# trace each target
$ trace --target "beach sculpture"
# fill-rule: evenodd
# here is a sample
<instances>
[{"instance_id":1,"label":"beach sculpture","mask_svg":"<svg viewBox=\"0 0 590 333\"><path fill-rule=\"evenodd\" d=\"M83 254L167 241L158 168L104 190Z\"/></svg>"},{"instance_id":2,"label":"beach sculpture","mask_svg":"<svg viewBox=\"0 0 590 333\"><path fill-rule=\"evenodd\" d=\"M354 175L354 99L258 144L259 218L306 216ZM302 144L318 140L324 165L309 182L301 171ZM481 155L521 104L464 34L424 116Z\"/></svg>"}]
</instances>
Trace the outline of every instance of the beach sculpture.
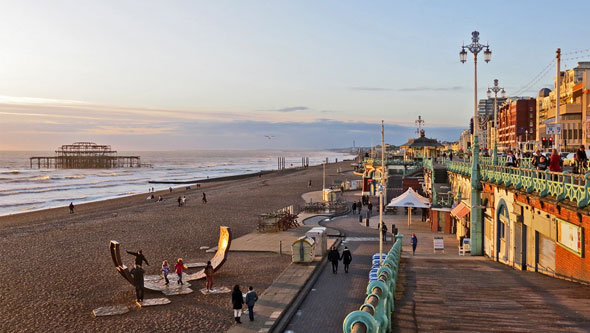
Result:
<instances>
[{"instance_id":1,"label":"beach sculpture","mask_svg":"<svg viewBox=\"0 0 590 333\"><path fill-rule=\"evenodd\" d=\"M227 258L232 238L230 227L220 226L220 233L216 252L212 259L210 260L215 272L223 265ZM110 240L110 250L112 259L116 269L123 278L128 281L131 285L135 286L130 272L127 266L122 263L120 252L120 243L114 240ZM194 274L185 274L185 281L199 280L200 279L205 278L204 269ZM156 289L147 284L143 287L148 290L161 291L160 289Z\"/></svg>"}]
</instances>

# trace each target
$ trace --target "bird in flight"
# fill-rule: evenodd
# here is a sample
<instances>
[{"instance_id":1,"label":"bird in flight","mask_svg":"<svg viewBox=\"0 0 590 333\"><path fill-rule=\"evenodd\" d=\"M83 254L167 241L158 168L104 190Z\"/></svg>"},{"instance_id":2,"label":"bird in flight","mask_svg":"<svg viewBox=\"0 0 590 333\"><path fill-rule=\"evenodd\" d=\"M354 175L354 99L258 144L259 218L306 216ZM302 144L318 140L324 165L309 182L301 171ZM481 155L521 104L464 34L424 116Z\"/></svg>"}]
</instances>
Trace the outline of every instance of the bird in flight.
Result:
<instances>
[{"instance_id":1,"label":"bird in flight","mask_svg":"<svg viewBox=\"0 0 590 333\"><path fill-rule=\"evenodd\" d=\"M275 136L273 135L263 135L270 140L271 139Z\"/></svg>"}]
</instances>

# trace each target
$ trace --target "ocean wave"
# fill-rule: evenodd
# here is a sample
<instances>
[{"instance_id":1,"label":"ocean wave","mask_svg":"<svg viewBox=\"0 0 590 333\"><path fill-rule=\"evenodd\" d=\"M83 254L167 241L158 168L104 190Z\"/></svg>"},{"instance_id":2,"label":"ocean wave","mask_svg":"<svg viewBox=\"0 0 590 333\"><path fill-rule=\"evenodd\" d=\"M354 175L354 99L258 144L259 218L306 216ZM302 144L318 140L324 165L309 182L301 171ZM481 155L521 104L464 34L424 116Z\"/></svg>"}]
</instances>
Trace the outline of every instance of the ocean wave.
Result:
<instances>
[{"instance_id":1,"label":"ocean wave","mask_svg":"<svg viewBox=\"0 0 590 333\"><path fill-rule=\"evenodd\" d=\"M54 201L59 201L57 202L65 201L69 201L82 200L87 198L87 196L81 196L79 197L63 198L54 199Z\"/></svg>"},{"instance_id":2,"label":"ocean wave","mask_svg":"<svg viewBox=\"0 0 590 333\"><path fill-rule=\"evenodd\" d=\"M20 172L20 171L15 169L13 170L12 170L0 172L0 174L19 174Z\"/></svg>"},{"instance_id":3,"label":"ocean wave","mask_svg":"<svg viewBox=\"0 0 590 333\"><path fill-rule=\"evenodd\" d=\"M70 176L66 176L65 179L82 179L86 177L85 175L74 175Z\"/></svg>"},{"instance_id":4,"label":"ocean wave","mask_svg":"<svg viewBox=\"0 0 590 333\"><path fill-rule=\"evenodd\" d=\"M41 204L46 203L43 201L36 201L32 202L28 202L16 203L4 204L0 204L0 208L15 207L25 206L28 205Z\"/></svg>"},{"instance_id":5,"label":"ocean wave","mask_svg":"<svg viewBox=\"0 0 590 333\"><path fill-rule=\"evenodd\" d=\"M51 179L51 177L49 176L37 176L35 177L29 178L26 180L33 182L37 181L41 182L50 181Z\"/></svg>"}]
</instances>

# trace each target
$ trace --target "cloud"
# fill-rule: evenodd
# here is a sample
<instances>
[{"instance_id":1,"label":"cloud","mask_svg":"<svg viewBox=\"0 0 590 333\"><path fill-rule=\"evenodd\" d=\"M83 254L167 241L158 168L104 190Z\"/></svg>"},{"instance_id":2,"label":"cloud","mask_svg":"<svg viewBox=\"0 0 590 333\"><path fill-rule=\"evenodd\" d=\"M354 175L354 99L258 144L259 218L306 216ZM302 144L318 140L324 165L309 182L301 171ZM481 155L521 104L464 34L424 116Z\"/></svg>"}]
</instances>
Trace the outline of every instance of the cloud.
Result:
<instances>
[{"instance_id":1,"label":"cloud","mask_svg":"<svg viewBox=\"0 0 590 333\"><path fill-rule=\"evenodd\" d=\"M389 91L393 90L389 88L375 87L357 86L359 87L353 87L349 88L352 90L365 91Z\"/></svg>"},{"instance_id":2,"label":"cloud","mask_svg":"<svg viewBox=\"0 0 590 333\"><path fill-rule=\"evenodd\" d=\"M360 86L358 87L352 87L349 89L360 91L373 91L378 92L385 91L408 92L413 92L436 91L459 91L465 88L461 86L441 87L430 87L426 86L414 87L409 87L393 89L389 88L381 87L368 87Z\"/></svg>"},{"instance_id":3,"label":"cloud","mask_svg":"<svg viewBox=\"0 0 590 333\"><path fill-rule=\"evenodd\" d=\"M297 106L293 107L287 107L279 109L273 109L268 111L272 111L277 112L282 112L284 113L288 112L303 111L308 110L311 108L304 106Z\"/></svg>"}]
</instances>

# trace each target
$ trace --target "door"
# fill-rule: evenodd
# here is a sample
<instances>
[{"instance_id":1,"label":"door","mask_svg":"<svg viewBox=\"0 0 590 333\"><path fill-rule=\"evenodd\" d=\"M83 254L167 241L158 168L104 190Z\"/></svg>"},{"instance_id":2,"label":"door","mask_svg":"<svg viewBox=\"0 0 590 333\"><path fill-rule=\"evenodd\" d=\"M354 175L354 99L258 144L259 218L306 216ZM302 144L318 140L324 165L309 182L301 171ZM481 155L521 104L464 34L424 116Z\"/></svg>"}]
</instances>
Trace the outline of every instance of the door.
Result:
<instances>
[{"instance_id":1,"label":"door","mask_svg":"<svg viewBox=\"0 0 590 333\"><path fill-rule=\"evenodd\" d=\"M542 234L537 232L538 244L537 271L547 274L553 275L555 271L555 242Z\"/></svg>"},{"instance_id":2,"label":"door","mask_svg":"<svg viewBox=\"0 0 590 333\"><path fill-rule=\"evenodd\" d=\"M522 226L524 226L520 223L515 223L514 226L514 248L513 246L514 254L513 267L516 267L522 269Z\"/></svg>"}]
</instances>

